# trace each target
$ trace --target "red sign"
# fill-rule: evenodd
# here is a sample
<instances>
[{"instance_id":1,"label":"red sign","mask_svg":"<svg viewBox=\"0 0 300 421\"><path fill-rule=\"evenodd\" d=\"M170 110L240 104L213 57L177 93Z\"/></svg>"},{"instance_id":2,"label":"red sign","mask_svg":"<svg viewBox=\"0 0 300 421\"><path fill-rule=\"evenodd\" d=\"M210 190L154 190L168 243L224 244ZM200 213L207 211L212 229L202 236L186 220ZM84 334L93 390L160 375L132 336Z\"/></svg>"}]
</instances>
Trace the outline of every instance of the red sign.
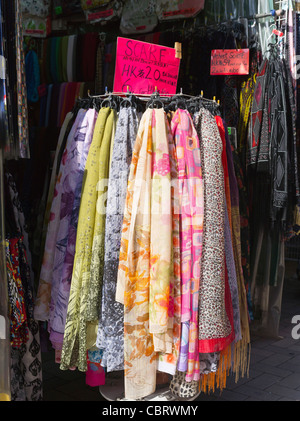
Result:
<instances>
[{"instance_id":1,"label":"red sign","mask_svg":"<svg viewBox=\"0 0 300 421\"><path fill-rule=\"evenodd\" d=\"M236 50L213 50L211 54L211 75L249 75L249 65L250 53L249 49L242 49Z\"/></svg>"},{"instance_id":2,"label":"red sign","mask_svg":"<svg viewBox=\"0 0 300 421\"><path fill-rule=\"evenodd\" d=\"M151 94L156 90L159 94L174 95L177 91L177 85L180 63L180 59L175 57L175 49L154 44L119 37L117 41L117 47L115 73L114 80L114 92L131 92L135 94Z\"/></svg>"}]
</instances>

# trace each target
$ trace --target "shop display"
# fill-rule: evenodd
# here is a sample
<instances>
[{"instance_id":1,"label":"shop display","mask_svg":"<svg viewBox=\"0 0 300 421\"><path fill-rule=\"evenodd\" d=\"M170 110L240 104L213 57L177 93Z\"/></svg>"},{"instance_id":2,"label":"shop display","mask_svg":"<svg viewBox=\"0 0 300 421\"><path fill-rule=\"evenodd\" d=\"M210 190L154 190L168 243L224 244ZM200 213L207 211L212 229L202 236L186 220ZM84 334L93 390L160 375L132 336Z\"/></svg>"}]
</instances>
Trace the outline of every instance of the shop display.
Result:
<instances>
[{"instance_id":1,"label":"shop display","mask_svg":"<svg viewBox=\"0 0 300 421\"><path fill-rule=\"evenodd\" d=\"M85 372L86 386L99 388L102 398L111 401L191 401L203 394L225 390L231 375L236 381L249 375L251 360L251 328L262 334L278 335L283 290L285 241L299 234L300 218L298 106L299 100L296 67L299 15L287 0L280 5L284 10L275 12L273 2L197 1L52 1L51 16L66 22L66 30L29 34L27 30L48 30L29 24L49 15L49 1L1 0L0 44L3 61L1 124L4 175L3 184L5 233L2 252L6 272L0 279L0 292L5 285L11 362L5 376L10 382L10 394L0 385L0 400L43 401L42 347L51 347L58 370ZM0 340L3 333L3 317L0 313Z\"/></svg>"}]
</instances>

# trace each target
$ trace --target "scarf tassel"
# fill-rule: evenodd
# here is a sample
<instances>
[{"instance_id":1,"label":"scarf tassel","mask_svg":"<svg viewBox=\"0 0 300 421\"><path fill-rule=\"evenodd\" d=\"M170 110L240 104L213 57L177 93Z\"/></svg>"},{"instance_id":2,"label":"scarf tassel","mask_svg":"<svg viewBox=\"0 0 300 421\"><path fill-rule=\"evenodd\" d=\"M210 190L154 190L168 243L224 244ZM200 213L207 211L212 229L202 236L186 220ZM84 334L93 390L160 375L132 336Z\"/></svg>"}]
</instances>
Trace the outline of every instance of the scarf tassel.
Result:
<instances>
[{"instance_id":1,"label":"scarf tassel","mask_svg":"<svg viewBox=\"0 0 300 421\"><path fill-rule=\"evenodd\" d=\"M246 373L249 378L250 358L250 343L246 340L242 340L234 344L233 350L231 345L221 352L218 370L214 373L204 374L201 378L199 384L199 391L205 394L214 393L217 387L222 392L226 388L227 378L231 372L235 373L235 382L237 383L239 379L245 377Z\"/></svg>"}]
</instances>

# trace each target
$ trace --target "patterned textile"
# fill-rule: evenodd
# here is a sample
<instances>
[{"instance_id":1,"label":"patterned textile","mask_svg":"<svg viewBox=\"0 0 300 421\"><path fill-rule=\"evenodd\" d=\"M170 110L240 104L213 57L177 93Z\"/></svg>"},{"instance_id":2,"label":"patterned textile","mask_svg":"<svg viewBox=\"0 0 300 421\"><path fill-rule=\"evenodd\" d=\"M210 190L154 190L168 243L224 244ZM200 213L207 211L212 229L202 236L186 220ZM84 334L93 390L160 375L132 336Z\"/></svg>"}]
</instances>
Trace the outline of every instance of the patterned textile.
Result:
<instances>
[{"instance_id":1,"label":"patterned textile","mask_svg":"<svg viewBox=\"0 0 300 421\"><path fill-rule=\"evenodd\" d=\"M150 271L150 221L149 184L151 179L152 143L152 117L154 110L148 109L142 116L134 148L128 183L123 222L116 295L116 300L124 305L124 357L125 379L125 397L131 399L141 398L154 392L156 385L156 356L152 338L149 332L149 293ZM136 248L135 253L131 252L134 244ZM141 206L148 206L143 212ZM138 228L134 229L134 222ZM135 244L131 243L135 240Z\"/></svg>"},{"instance_id":2,"label":"patterned textile","mask_svg":"<svg viewBox=\"0 0 300 421\"><path fill-rule=\"evenodd\" d=\"M124 356L125 378L125 398L130 399L136 399L144 397L154 392L156 387L157 355L153 346L161 343L156 340L161 338L163 347L168 344L162 334L159 338L156 331L152 335L150 328L158 315L164 316L158 320L161 333L166 334L169 327L164 315L168 310L172 269L171 242L170 232L166 232L167 236L162 239L159 233L164 231L165 226L170 227L171 217L171 202L170 165L169 159L157 159L156 151L168 152L167 116L162 109L153 109L148 108L142 117L135 145L130 171L124 215L116 297L117 301L124 303ZM160 176L163 188L157 192L151 189L151 179L157 170ZM157 269L163 276L158 284L154 283L151 273L157 273ZM150 225L154 209L158 212L156 226ZM151 292L154 299L155 306L150 310L149 300ZM161 201L162 194L169 198L166 204ZM166 250L157 248L166 242ZM160 289L160 284L165 289Z\"/></svg>"},{"instance_id":3,"label":"patterned textile","mask_svg":"<svg viewBox=\"0 0 300 421\"><path fill-rule=\"evenodd\" d=\"M11 337L12 341L11 356L11 401L35 401L42 400L43 393L42 388L42 374L41 355L39 331L39 326L33 317L33 293L31 289L31 274L27 259L25 246L22 237L10 239L6 241L6 252L10 314L11 322Z\"/></svg>"},{"instance_id":4,"label":"patterned textile","mask_svg":"<svg viewBox=\"0 0 300 421\"><path fill-rule=\"evenodd\" d=\"M17 153L17 157L24 158L30 158L29 142L28 121L27 98L26 79L25 64L25 60L23 46L23 32L22 17L20 0L15 0L16 31L15 39L16 43L15 48L16 48L16 52L17 88L18 117L19 146Z\"/></svg>"},{"instance_id":5,"label":"patterned textile","mask_svg":"<svg viewBox=\"0 0 300 421\"><path fill-rule=\"evenodd\" d=\"M250 217L249 213L248 194L246 180L239 155L237 151L230 143L229 136L227 136L226 139L227 155L229 166L229 172L231 179L235 179L238 187L238 200L239 206L238 211L240 222L239 224L240 228L240 244L241 262L243 274L243 278L246 290L249 316L252 320L253 319L250 285L250 230L249 221Z\"/></svg>"},{"instance_id":6,"label":"patterned textile","mask_svg":"<svg viewBox=\"0 0 300 421\"><path fill-rule=\"evenodd\" d=\"M227 277L225 263L224 234L225 220L225 198L224 175L222 164L222 143L217 124L213 116L205 109L201 109L194 117L195 124L199 138L202 161L202 171L204 183L204 213L203 246L200 289L199 294L199 353L208 353L220 351L226 348L234 340L234 332L230 318L230 312L232 315L232 304L228 302Z\"/></svg>"},{"instance_id":7,"label":"patterned textile","mask_svg":"<svg viewBox=\"0 0 300 421\"><path fill-rule=\"evenodd\" d=\"M29 331L29 337L26 344L22 344L19 349L12 349L11 358L11 401L43 401L43 395L42 372L41 352L38 323L36 321L34 330Z\"/></svg>"},{"instance_id":8,"label":"patterned textile","mask_svg":"<svg viewBox=\"0 0 300 421\"><path fill-rule=\"evenodd\" d=\"M173 117L171 124L173 137L175 142L178 165L180 208L180 238L181 272L182 289L181 294L181 312L182 330L181 346L178 364L178 371L187 372L186 381L199 380L200 374L199 365L197 333L198 331L198 313L199 289L201 266L204 204L203 185L199 140L190 115L188 111L178 109Z\"/></svg>"},{"instance_id":9,"label":"patterned textile","mask_svg":"<svg viewBox=\"0 0 300 421\"><path fill-rule=\"evenodd\" d=\"M75 117L71 111L66 116L62 126L60 132L56 148L55 156L53 162L51 176L49 184L45 210L44 215L41 244L41 249L44 250L47 232L47 228L49 221L51 209L52 202L54 194L55 187L57 180L57 173L58 175L61 159L61 149L65 147L67 137L71 129L71 124L73 125Z\"/></svg>"},{"instance_id":10,"label":"patterned textile","mask_svg":"<svg viewBox=\"0 0 300 421\"><path fill-rule=\"evenodd\" d=\"M265 110L268 110L268 100L267 95L268 77L267 70L268 64L268 60L265 59L258 70L256 78L256 84L253 99L249 128L247 158L247 166L256 168L257 162L264 162L268 170L269 145L268 132L269 128L268 119L268 114L265 116ZM264 120L267 119L267 122Z\"/></svg>"},{"instance_id":11,"label":"patterned textile","mask_svg":"<svg viewBox=\"0 0 300 421\"><path fill-rule=\"evenodd\" d=\"M239 297L238 292L236 272L235 268L232 244L232 236L233 232L232 223L231 197L230 190L229 167L228 161L229 161L227 146L226 141L228 131L226 123L218 116L215 117L217 123L222 141L223 148L222 155L222 161L224 173L225 199L225 232L225 247L226 267L227 271L232 303L235 335L235 340L236 342L241 339L240 322Z\"/></svg>"},{"instance_id":12,"label":"patterned textile","mask_svg":"<svg viewBox=\"0 0 300 421\"><path fill-rule=\"evenodd\" d=\"M293 224L294 220L293 213L296 205L300 205L299 198L300 194L299 185L299 172L298 167L297 144L296 117L296 104L293 87L293 82L291 74L289 70L287 62L283 59L283 77L286 93L286 116L288 133L287 140L287 149L289 157L288 176L288 190L289 198L288 202L289 212L287 216L287 220L289 224Z\"/></svg>"},{"instance_id":13,"label":"patterned textile","mask_svg":"<svg viewBox=\"0 0 300 421\"><path fill-rule=\"evenodd\" d=\"M5 205L7 213L11 211L11 217L13 217L15 227L17 234L23 238L23 243L25 247L26 251L27 260L29 265L31 275L30 278L30 287L33 288L34 286L34 274L31 266L32 264L32 259L31 252L29 248L29 238L27 230L27 226L23 209L20 199L15 180L11 173L5 171L5 177L6 181L5 186L7 186L8 191L7 192L8 196L7 196ZM11 205L10 211L7 211L7 208ZM13 237L16 233L15 232L14 233L10 233Z\"/></svg>"},{"instance_id":14,"label":"patterned textile","mask_svg":"<svg viewBox=\"0 0 300 421\"><path fill-rule=\"evenodd\" d=\"M43 17L47 17L49 15L50 11L50 0L34 0L36 1L28 0L21 0L21 7L22 13L26 13L35 16Z\"/></svg>"},{"instance_id":15,"label":"patterned textile","mask_svg":"<svg viewBox=\"0 0 300 421\"><path fill-rule=\"evenodd\" d=\"M85 166L93 134L94 128L98 113L93 109L88 109L85 114L82 122L77 128L65 162L65 171L62 178L61 203L59 217L59 225L56 239L55 256L54 254L51 294L50 313L48 323L48 329L50 333L50 340L55 349L62 349L63 337L70 287L75 250L76 234L82 185Z\"/></svg>"},{"instance_id":16,"label":"patterned textile","mask_svg":"<svg viewBox=\"0 0 300 421\"><path fill-rule=\"evenodd\" d=\"M166 373L173 375L175 375L179 357L181 337L181 272L180 249L180 236L179 189L178 166L176 151L176 147L173 138L169 121L167 116L166 124L168 136L171 179L172 222L172 235L173 257L173 264L170 282L170 290L168 316L170 320L168 331L170 338L169 342L173 343L172 349L165 353L159 353L157 370Z\"/></svg>"},{"instance_id":17,"label":"patterned textile","mask_svg":"<svg viewBox=\"0 0 300 421\"><path fill-rule=\"evenodd\" d=\"M250 297L247 306L247 296L243 271L242 261L241 240L241 227L240 206L239 189L233 161L233 156L229 137L227 134L226 139L227 157L230 186L231 204L232 228L232 243L234 260L236 272L239 297L240 314L241 340L237 342L234 351L234 371L237 379L241 373L242 378L249 368L249 361L248 356L250 340L249 319L248 305L251 310L251 302Z\"/></svg>"},{"instance_id":18,"label":"patterned textile","mask_svg":"<svg viewBox=\"0 0 300 421\"><path fill-rule=\"evenodd\" d=\"M19 354L19 365L24 381L25 396L27 401L39 401L43 399L42 376L42 367L41 354L40 337L39 324L34 318L34 305L33 292L31 288L31 273L28 262L26 252L26 248L22 237L18 239L18 262L20 270L20 274L24 291L25 304L27 317L29 335L26 344L22 344L19 350L12 352L12 357L13 365L14 367L14 357Z\"/></svg>"},{"instance_id":19,"label":"patterned textile","mask_svg":"<svg viewBox=\"0 0 300 421\"><path fill-rule=\"evenodd\" d=\"M238 83L238 78L235 76L226 76L224 81L224 85L222 93L222 102L223 110L222 114L224 119L229 127L236 127L238 126L240 107L239 108L238 91L237 87Z\"/></svg>"},{"instance_id":20,"label":"patterned textile","mask_svg":"<svg viewBox=\"0 0 300 421\"><path fill-rule=\"evenodd\" d=\"M269 86L270 110L271 116L270 121L271 125L270 134L271 148L270 152L271 162L271 205L270 214L272 222L279 219L286 221L287 216L286 211L288 196L288 150L287 146L288 140L287 113L286 95L283 77L284 73L283 63L278 60L274 60L274 62L270 62L270 70L271 78Z\"/></svg>"},{"instance_id":21,"label":"patterned textile","mask_svg":"<svg viewBox=\"0 0 300 421\"><path fill-rule=\"evenodd\" d=\"M248 130L253 99L256 81L257 67L257 55L256 51L252 53L252 57L250 67L250 72L248 78L241 83L241 86L239 100L240 107L238 127L238 152L246 150L247 142ZM245 158L244 155L242 158L244 163Z\"/></svg>"},{"instance_id":22,"label":"patterned textile","mask_svg":"<svg viewBox=\"0 0 300 421\"><path fill-rule=\"evenodd\" d=\"M73 126L68 136L67 142L64 151L55 187L53 200L52 202L45 246L43 261L40 274L39 285L35 305L35 316L36 320L45 321L49 320L50 314L51 290L54 257L55 255L56 240L59 226L60 216L60 211L62 200L62 183L64 176L68 154L68 152L73 141L77 128L82 122L86 111L81 108L78 113Z\"/></svg>"},{"instance_id":23,"label":"patterned textile","mask_svg":"<svg viewBox=\"0 0 300 421\"><path fill-rule=\"evenodd\" d=\"M127 184L133 149L138 129L139 120L135 109L125 107L120 109L113 146L113 148L107 194L106 222L105 229L105 250L103 276L101 315L99 323L96 344L98 348L103 350L103 354L102 365L109 371L124 370L124 309L123 305L115 301L115 297L119 260L119 256L124 207L126 198Z\"/></svg>"},{"instance_id":24,"label":"patterned textile","mask_svg":"<svg viewBox=\"0 0 300 421\"><path fill-rule=\"evenodd\" d=\"M17 349L27 342L29 337L28 323L25 302L25 294L21 278L19 265L18 262L18 238L14 238L6 241L6 265L8 276L8 288L9 304L10 324L11 346Z\"/></svg>"},{"instance_id":25,"label":"patterned textile","mask_svg":"<svg viewBox=\"0 0 300 421\"><path fill-rule=\"evenodd\" d=\"M255 170L257 174L262 174L266 175L270 183L270 198L269 217L273 223L280 220L285 226L288 218L287 212L289 180L289 165L288 136L289 126L288 119L292 111L288 109L289 87L287 84L289 81L285 80L285 70L283 61L273 54L269 60L265 60L259 72L256 85L253 103L251 120L249 129L248 150L249 148L248 160L248 164L251 169ZM290 92L292 92L292 87L290 81Z\"/></svg>"},{"instance_id":26,"label":"patterned textile","mask_svg":"<svg viewBox=\"0 0 300 421\"><path fill-rule=\"evenodd\" d=\"M87 285L87 293L86 320L91 322L96 321L98 325L100 315L102 292L102 284L104 260L105 232L107 197L107 192L111 158L111 148L113 147L115 131L116 114L113 110L111 113L113 118L112 122L112 126L108 125L105 130L103 139L101 145L99 156L99 180L96 187L97 191L97 201L93 235L92 253L90 267L90 279Z\"/></svg>"},{"instance_id":27,"label":"patterned textile","mask_svg":"<svg viewBox=\"0 0 300 421\"><path fill-rule=\"evenodd\" d=\"M101 145L107 143L107 139L111 139L111 134L115 118L115 111L105 107L100 110L95 126L93 137L86 163L84 176L82 193L79 213L74 262L69 300L66 320L60 368L66 370L75 366L81 371L87 371L87 362L86 357L88 349L95 345L98 325L98 319L92 323L87 324L86 314L91 264L94 229L96 218L96 212L102 210L97 208L98 193L99 178L100 160L109 159L109 156L104 157L100 157Z\"/></svg>"}]
</instances>

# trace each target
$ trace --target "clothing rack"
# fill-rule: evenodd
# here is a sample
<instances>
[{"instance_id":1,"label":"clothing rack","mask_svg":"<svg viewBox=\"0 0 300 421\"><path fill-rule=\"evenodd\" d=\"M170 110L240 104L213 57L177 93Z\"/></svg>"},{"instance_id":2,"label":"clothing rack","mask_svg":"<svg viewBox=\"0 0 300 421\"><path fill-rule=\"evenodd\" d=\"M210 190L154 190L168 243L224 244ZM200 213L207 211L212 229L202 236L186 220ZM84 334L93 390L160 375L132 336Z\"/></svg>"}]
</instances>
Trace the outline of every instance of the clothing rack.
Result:
<instances>
[{"instance_id":1,"label":"clothing rack","mask_svg":"<svg viewBox=\"0 0 300 421\"><path fill-rule=\"evenodd\" d=\"M206 102L210 102L219 105L219 100L216 100L216 98L210 99L204 97L203 94L203 90L200 95L201 96L195 96L184 94L181 89L180 91L181 92L174 95L168 94L161 94L156 91L155 91L151 94L135 94L131 92L109 92L106 90L107 91L103 94L97 95L90 95L90 91L88 91L88 98L91 99L103 98L104 99L109 97L110 96L116 96L123 97L134 96L139 99L144 100L148 100L154 97L158 97L171 100L175 97L179 97L187 99L196 99L194 100L200 99Z\"/></svg>"},{"instance_id":2,"label":"clothing rack","mask_svg":"<svg viewBox=\"0 0 300 421\"><path fill-rule=\"evenodd\" d=\"M87 103L86 105L94 107L98 110L103 107L106 102L109 107L118 109L127 102L141 111L145 108L163 108L166 112L173 111L179 108L188 110L189 112L193 113L202 107L206 107L214 115L220 115L220 101L215 98L211 99L205 98L202 91L200 96L192 96L183 93L181 88L180 93L173 95L161 94L155 90L151 95L147 94L134 94L130 92L107 92L101 95L91 95L88 91L88 99L83 99L79 98L76 103L75 107L82 105L82 101Z\"/></svg>"}]
</instances>

